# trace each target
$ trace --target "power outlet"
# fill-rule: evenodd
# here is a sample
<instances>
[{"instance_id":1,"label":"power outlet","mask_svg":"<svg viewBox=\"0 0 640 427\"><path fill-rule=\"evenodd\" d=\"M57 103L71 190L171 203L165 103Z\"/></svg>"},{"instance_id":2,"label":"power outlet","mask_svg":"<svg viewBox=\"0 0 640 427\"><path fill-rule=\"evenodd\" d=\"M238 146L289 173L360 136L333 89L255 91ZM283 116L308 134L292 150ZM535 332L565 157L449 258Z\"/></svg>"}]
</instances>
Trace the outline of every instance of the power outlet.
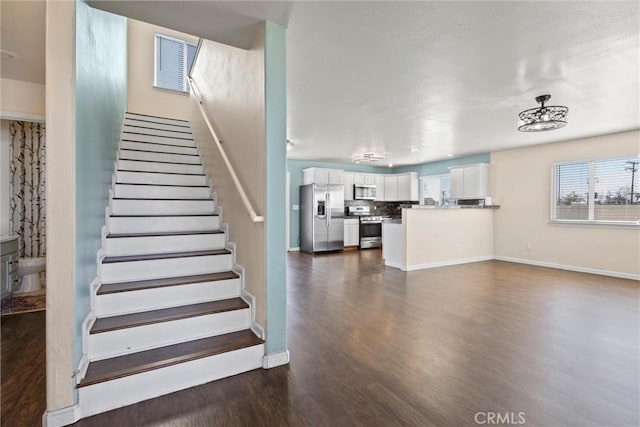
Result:
<instances>
[{"instance_id":1,"label":"power outlet","mask_svg":"<svg viewBox=\"0 0 640 427\"><path fill-rule=\"evenodd\" d=\"M457 252L460 252L461 246L459 242L458 244L457 242L456 247Z\"/></svg>"},{"instance_id":2,"label":"power outlet","mask_svg":"<svg viewBox=\"0 0 640 427\"><path fill-rule=\"evenodd\" d=\"M532 244L529 242L527 242L525 246L525 248L527 251L531 251L532 247Z\"/></svg>"}]
</instances>

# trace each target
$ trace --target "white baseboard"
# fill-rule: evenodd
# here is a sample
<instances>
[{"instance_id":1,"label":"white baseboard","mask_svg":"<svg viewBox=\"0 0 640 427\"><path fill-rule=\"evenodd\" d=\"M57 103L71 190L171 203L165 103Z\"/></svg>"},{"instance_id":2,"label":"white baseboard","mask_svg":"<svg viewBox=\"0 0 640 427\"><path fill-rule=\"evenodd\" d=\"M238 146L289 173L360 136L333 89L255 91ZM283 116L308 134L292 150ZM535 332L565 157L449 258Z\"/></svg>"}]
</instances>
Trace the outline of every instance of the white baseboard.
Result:
<instances>
[{"instance_id":1,"label":"white baseboard","mask_svg":"<svg viewBox=\"0 0 640 427\"><path fill-rule=\"evenodd\" d=\"M544 267L579 272L600 275L619 278L635 280L640 281L640 274L626 273L592 268L560 264L542 261L501 256L494 256L495 261L496 260Z\"/></svg>"},{"instance_id":2,"label":"white baseboard","mask_svg":"<svg viewBox=\"0 0 640 427\"><path fill-rule=\"evenodd\" d=\"M250 328L254 333L257 336L261 339L265 340L265 334L264 329L258 322L254 320L251 324Z\"/></svg>"},{"instance_id":3,"label":"white baseboard","mask_svg":"<svg viewBox=\"0 0 640 427\"><path fill-rule=\"evenodd\" d=\"M42 423L43 427L60 427L70 425L76 422L80 419L80 408L78 404L52 411L45 411L42 418Z\"/></svg>"},{"instance_id":4,"label":"white baseboard","mask_svg":"<svg viewBox=\"0 0 640 427\"><path fill-rule=\"evenodd\" d=\"M401 263L392 262L385 260L384 263L384 265L406 271Z\"/></svg>"},{"instance_id":5,"label":"white baseboard","mask_svg":"<svg viewBox=\"0 0 640 427\"><path fill-rule=\"evenodd\" d=\"M263 369L267 369L288 364L290 360L290 355L288 350L284 351L284 352L266 355L263 358Z\"/></svg>"},{"instance_id":6,"label":"white baseboard","mask_svg":"<svg viewBox=\"0 0 640 427\"><path fill-rule=\"evenodd\" d=\"M290 247L288 250L288 252L296 252L300 251L300 247Z\"/></svg>"},{"instance_id":7,"label":"white baseboard","mask_svg":"<svg viewBox=\"0 0 640 427\"><path fill-rule=\"evenodd\" d=\"M492 256L480 256L478 257L467 258L444 261L430 263L410 265L408 266L401 266L397 267L404 271L411 271L425 269L447 266L462 264L484 261L491 260L495 258ZM393 264L392 267L396 267Z\"/></svg>"}]
</instances>

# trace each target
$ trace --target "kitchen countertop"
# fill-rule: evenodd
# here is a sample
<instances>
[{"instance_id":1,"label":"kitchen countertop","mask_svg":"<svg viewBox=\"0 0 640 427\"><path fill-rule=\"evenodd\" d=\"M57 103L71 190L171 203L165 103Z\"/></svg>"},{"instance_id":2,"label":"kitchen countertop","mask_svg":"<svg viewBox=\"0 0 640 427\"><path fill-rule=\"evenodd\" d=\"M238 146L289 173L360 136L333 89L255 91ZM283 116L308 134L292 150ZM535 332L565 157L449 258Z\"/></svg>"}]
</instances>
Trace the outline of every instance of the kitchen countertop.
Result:
<instances>
[{"instance_id":1,"label":"kitchen countertop","mask_svg":"<svg viewBox=\"0 0 640 427\"><path fill-rule=\"evenodd\" d=\"M499 209L501 205L476 206L478 205L456 205L444 206L422 205L415 205L410 209Z\"/></svg>"}]
</instances>

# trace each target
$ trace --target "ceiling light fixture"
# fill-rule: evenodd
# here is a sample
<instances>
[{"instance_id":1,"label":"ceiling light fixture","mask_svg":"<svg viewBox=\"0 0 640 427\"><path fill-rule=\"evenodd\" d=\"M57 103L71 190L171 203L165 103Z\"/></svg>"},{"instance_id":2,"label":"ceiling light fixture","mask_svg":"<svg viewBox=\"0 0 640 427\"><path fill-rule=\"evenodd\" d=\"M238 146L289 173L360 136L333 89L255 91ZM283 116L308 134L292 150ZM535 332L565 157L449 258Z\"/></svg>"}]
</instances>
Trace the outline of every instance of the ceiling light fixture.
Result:
<instances>
[{"instance_id":1,"label":"ceiling light fixture","mask_svg":"<svg viewBox=\"0 0 640 427\"><path fill-rule=\"evenodd\" d=\"M291 151L295 146L295 144L291 141L287 139L286 141L286 145L287 151Z\"/></svg>"},{"instance_id":2,"label":"ceiling light fixture","mask_svg":"<svg viewBox=\"0 0 640 427\"><path fill-rule=\"evenodd\" d=\"M568 108L564 106L546 106L545 103L549 101L551 95L546 94L538 96L534 99L540 104L540 107L525 110L519 113L519 125L518 130L522 132L537 132L558 129L564 127L567 123Z\"/></svg>"},{"instance_id":3,"label":"ceiling light fixture","mask_svg":"<svg viewBox=\"0 0 640 427\"><path fill-rule=\"evenodd\" d=\"M355 156L352 158L352 162L355 163L364 163L377 162L385 159L385 157L381 155L377 155L374 153L362 153L361 155Z\"/></svg>"},{"instance_id":4,"label":"ceiling light fixture","mask_svg":"<svg viewBox=\"0 0 640 427\"><path fill-rule=\"evenodd\" d=\"M448 152L447 157L452 157L453 155L453 153L449 153Z\"/></svg>"},{"instance_id":5,"label":"ceiling light fixture","mask_svg":"<svg viewBox=\"0 0 640 427\"><path fill-rule=\"evenodd\" d=\"M414 152L418 152L419 150L419 149L414 147L409 151Z\"/></svg>"}]
</instances>

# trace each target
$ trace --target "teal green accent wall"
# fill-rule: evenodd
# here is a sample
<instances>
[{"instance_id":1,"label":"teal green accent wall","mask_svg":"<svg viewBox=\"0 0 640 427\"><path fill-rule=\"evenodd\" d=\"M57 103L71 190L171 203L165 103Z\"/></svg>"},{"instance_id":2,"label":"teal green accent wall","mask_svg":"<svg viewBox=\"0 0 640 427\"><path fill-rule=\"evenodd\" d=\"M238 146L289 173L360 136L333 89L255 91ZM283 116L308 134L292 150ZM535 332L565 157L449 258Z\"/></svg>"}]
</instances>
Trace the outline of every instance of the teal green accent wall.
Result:
<instances>
[{"instance_id":1,"label":"teal green accent wall","mask_svg":"<svg viewBox=\"0 0 640 427\"><path fill-rule=\"evenodd\" d=\"M265 22L265 121L266 145L265 149L266 199L266 315L266 354L277 354L287 350L287 320L286 233L286 132L287 128L286 117L286 29L269 22Z\"/></svg>"},{"instance_id":2,"label":"teal green accent wall","mask_svg":"<svg viewBox=\"0 0 640 427\"><path fill-rule=\"evenodd\" d=\"M335 163L289 159L287 162L287 170L290 174L290 240L289 247L296 248L300 246L299 238L300 226L300 221L299 210L291 210L294 205L299 205L299 187L302 185L303 179L302 169L313 167L337 169L354 172L373 173L391 173L392 169L383 167L374 167L366 165Z\"/></svg>"},{"instance_id":3,"label":"teal green accent wall","mask_svg":"<svg viewBox=\"0 0 640 427\"><path fill-rule=\"evenodd\" d=\"M76 53L76 86L75 90L76 120L76 212L74 332L74 368L80 359L82 352L82 322L90 310L90 284L97 275L96 255L101 246L101 229L105 222L105 209L108 204L108 195L123 117L127 101L127 25L126 18L92 8L84 1L77 1L75 25Z\"/></svg>"},{"instance_id":4,"label":"teal green accent wall","mask_svg":"<svg viewBox=\"0 0 640 427\"><path fill-rule=\"evenodd\" d=\"M486 153L469 156L433 162L419 164L402 167L393 168L393 173L418 172L420 176L443 174L449 173L449 167L460 165L476 163L490 163L490 153Z\"/></svg>"}]
</instances>

